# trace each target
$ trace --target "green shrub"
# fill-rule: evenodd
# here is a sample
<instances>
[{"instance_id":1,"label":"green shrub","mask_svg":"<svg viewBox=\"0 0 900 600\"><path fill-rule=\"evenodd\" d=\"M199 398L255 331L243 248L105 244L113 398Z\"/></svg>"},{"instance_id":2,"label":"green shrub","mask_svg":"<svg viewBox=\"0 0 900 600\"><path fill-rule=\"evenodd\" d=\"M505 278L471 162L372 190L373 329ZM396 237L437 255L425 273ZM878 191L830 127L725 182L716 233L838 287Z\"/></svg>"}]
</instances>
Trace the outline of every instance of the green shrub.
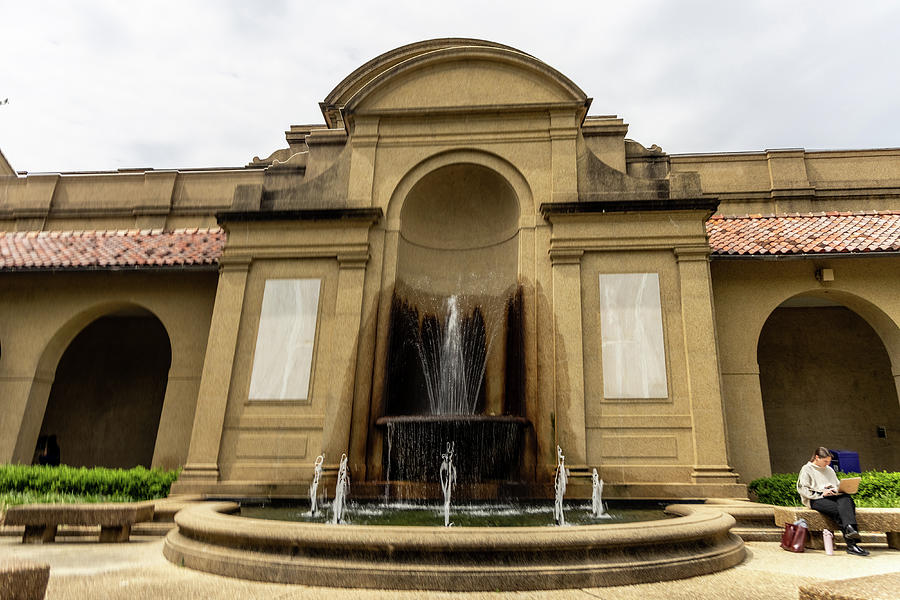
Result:
<instances>
[{"instance_id":1,"label":"green shrub","mask_svg":"<svg viewBox=\"0 0 900 600\"><path fill-rule=\"evenodd\" d=\"M861 480L859 490L854 496L855 503L862 507L900 507L900 473L896 472L872 471L867 471L860 474L852 474L838 473L839 478L859 476ZM799 496L796 491L797 473L775 474L769 477L754 480L748 485L748 489L755 495L758 502L769 504L785 506L798 506L802 504Z\"/></svg>"},{"instance_id":2,"label":"green shrub","mask_svg":"<svg viewBox=\"0 0 900 600\"><path fill-rule=\"evenodd\" d=\"M127 498L137 501L165 497L180 472L138 467L129 470L118 469L57 466L0 465L0 493L23 493L71 495L81 497L108 497Z\"/></svg>"}]
</instances>

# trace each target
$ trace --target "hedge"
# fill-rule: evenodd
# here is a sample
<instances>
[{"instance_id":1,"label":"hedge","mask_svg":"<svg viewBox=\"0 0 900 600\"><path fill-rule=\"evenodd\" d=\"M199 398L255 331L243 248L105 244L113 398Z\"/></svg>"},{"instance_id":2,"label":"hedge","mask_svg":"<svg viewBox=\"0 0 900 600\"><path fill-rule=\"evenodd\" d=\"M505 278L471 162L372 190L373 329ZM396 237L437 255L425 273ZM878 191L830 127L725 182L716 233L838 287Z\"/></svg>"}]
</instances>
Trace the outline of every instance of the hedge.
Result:
<instances>
[{"instance_id":1,"label":"hedge","mask_svg":"<svg viewBox=\"0 0 900 600\"><path fill-rule=\"evenodd\" d=\"M896 472L874 471L867 471L859 474L838 473L839 478L859 476L861 480L859 490L854 496L855 503L860 506L900 506L900 473ZM799 496L796 491L796 484L798 477L798 473L781 473L752 481L748 486L749 490L756 495L757 501L761 503L785 506L798 506L802 504Z\"/></svg>"},{"instance_id":2,"label":"hedge","mask_svg":"<svg viewBox=\"0 0 900 600\"><path fill-rule=\"evenodd\" d=\"M171 485L178 476L179 471L168 471L138 467L126 470L97 467L93 468L61 466L0 465L0 493L25 492L37 494L53 494L83 496L104 496L120 498L129 498L135 501L156 499L167 496Z\"/></svg>"}]
</instances>

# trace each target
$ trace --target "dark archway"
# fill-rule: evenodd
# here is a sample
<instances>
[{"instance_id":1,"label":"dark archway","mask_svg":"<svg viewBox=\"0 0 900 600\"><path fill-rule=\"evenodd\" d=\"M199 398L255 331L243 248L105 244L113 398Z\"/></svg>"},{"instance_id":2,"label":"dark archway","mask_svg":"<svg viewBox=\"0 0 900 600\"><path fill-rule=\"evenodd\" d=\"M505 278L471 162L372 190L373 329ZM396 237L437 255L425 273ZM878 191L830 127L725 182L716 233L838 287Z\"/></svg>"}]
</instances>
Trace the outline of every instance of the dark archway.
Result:
<instances>
[{"instance_id":1,"label":"dark archway","mask_svg":"<svg viewBox=\"0 0 900 600\"><path fill-rule=\"evenodd\" d=\"M855 312L840 304L815 298L797 297L782 304L770 315L763 328L758 342L758 357L761 389L772 472L796 472L817 446L858 451L862 469L880 469L897 470L900 466L900 445L896 436L900 431L900 412L888 354L882 341L873 328ZM881 437L879 428L884 428L885 437Z\"/></svg>"},{"instance_id":2,"label":"dark archway","mask_svg":"<svg viewBox=\"0 0 900 600\"><path fill-rule=\"evenodd\" d=\"M128 468L140 465L150 468L166 389L171 358L170 340L162 323L145 309L133 308L100 317L89 324L73 339L58 363L41 428L41 442L46 436L55 435L60 447L60 463L73 466L98 466Z\"/></svg>"}]
</instances>

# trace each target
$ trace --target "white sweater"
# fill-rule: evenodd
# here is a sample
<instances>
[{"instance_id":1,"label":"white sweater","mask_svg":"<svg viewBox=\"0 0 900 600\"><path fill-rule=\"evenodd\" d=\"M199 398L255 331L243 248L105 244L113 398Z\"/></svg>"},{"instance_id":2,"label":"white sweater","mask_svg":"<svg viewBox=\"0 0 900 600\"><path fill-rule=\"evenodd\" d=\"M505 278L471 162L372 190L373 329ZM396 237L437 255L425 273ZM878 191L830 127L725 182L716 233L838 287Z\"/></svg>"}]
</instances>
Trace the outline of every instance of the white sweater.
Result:
<instances>
[{"instance_id":1,"label":"white sweater","mask_svg":"<svg viewBox=\"0 0 900 600\"><path fill-rule=\"evenodd\" d=\"M829 467L819 467L811 462L807 462L801 469L798 477L797 486L797 490L805 507L810 507L810 500L822 498L827 488L833 489L837 489L839 485L839 481L833 469Z\"/></svg>"}]
</instances>

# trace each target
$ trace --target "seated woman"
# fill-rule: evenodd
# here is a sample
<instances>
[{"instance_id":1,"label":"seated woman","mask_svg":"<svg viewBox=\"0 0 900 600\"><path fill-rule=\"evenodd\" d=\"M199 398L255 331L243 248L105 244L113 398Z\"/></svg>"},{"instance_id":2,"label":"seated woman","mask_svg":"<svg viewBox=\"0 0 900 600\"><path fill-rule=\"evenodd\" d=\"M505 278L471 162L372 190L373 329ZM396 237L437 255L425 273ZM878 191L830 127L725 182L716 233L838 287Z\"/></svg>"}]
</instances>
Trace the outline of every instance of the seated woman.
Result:
<instances>
[{"instance_id":1,"label":"seated woman","mask_svg":"<svg viewBox=\"0 0 900 600\"><path fill-rule=\"evenodd\" d=\"M848 554L866 556L870 553L857 545L861 538L858 529L854 502L851 495L837 492L839 481L835 473L830 467L832 455L826 447L818 447L809 462L802 467L797 482L797 490L804 505L817 511L836 521L841 528L845 540Z\"/></svg>"}]
</instances>

